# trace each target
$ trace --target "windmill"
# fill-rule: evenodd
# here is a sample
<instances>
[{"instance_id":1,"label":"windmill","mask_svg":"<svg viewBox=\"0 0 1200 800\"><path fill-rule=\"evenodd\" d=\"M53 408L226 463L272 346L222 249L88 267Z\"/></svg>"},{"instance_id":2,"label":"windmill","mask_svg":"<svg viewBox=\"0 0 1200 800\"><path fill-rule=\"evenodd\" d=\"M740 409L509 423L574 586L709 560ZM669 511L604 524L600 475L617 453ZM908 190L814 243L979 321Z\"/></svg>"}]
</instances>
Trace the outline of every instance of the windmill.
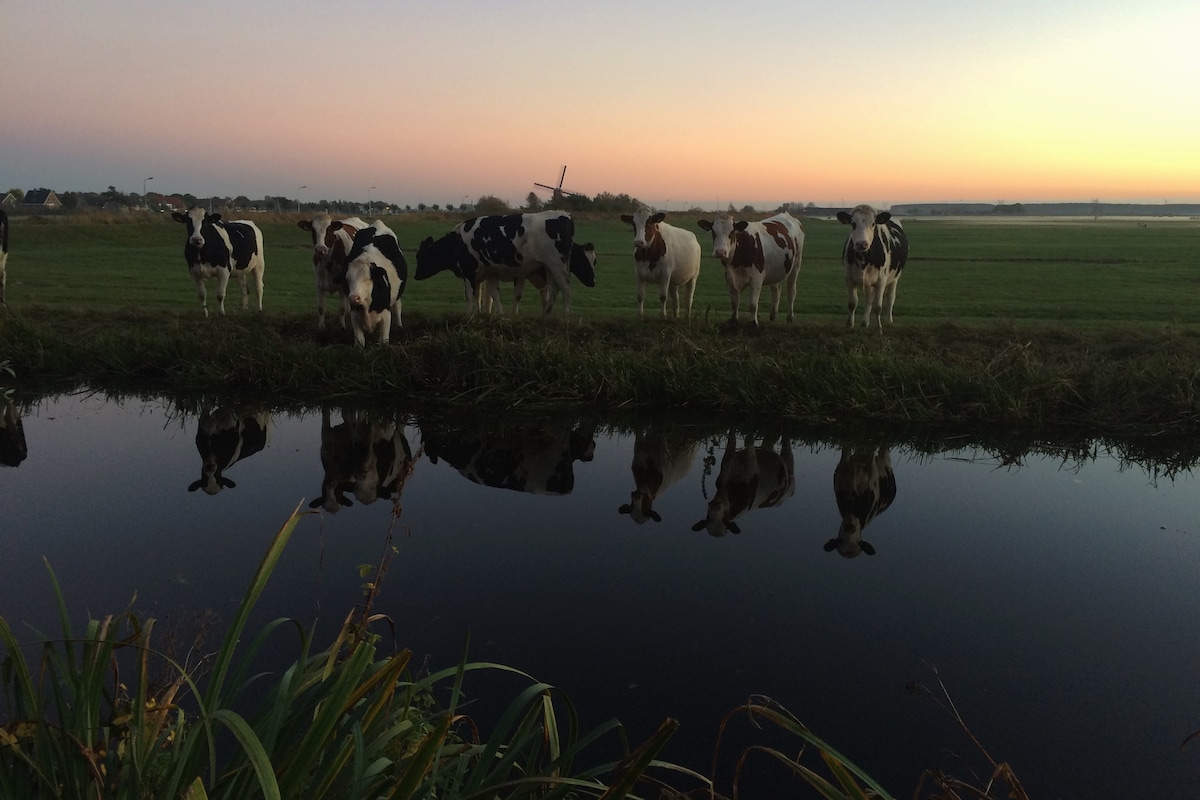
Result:
<instances>
[{"instance_id":1,"label":"windmill","mask_svg":"<svg viewBox=\"0 0 1200 800\"><path fill-rule=\"evenodd\" d=\"M552 186L536 182L533 182L535 186L551 191L553 200L557 201L567 196L576 196L578 193L562 189L565 177L565 173L567 168L564 164L561 169L560 176L557 186Z\"/></svg>"}]
</instances>

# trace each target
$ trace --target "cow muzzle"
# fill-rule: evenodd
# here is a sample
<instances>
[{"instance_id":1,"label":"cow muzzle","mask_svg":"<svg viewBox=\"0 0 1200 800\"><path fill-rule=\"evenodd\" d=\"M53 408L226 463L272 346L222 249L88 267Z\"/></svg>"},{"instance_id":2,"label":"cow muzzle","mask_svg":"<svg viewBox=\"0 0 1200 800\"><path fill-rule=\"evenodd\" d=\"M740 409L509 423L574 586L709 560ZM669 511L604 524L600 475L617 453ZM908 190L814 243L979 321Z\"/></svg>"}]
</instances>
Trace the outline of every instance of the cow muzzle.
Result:
<instances>
[{"instance_id":1,"label":"cow muzzle","mask_svg":"<svg viewBox=\"0 0 1200 800\"><path fill-rule=\"evenodd\" d=\"M198 248L203 246L204 242L203 238L199 236L194 236L189 239L189 243L194 246Z\"/></svg>"}]
</instances>

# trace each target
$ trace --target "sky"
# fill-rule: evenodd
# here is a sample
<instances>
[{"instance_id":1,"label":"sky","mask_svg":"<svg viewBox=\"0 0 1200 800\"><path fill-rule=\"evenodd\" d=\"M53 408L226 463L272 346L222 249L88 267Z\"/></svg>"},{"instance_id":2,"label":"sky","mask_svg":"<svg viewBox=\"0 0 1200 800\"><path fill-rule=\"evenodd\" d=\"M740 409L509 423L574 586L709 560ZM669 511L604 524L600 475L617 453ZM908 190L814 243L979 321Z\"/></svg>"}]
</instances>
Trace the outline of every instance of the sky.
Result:
<instances>
[{"instance_id":1,"label":"sky","mask_svg":"<svg viewBox=\"0 0 1200 800\"><path fill-rule=\"evenodd\" d=\"M0 0L0 191L13 188L194 194L459 205L490 194L520 206L537 183L555 184L565 164L565 189L586 194L624 193L661 208L775 207L784 201L838 206L919 202L1200 202L1200 4L1192 0L1009 0L923 0L855 3L561 0L346 2L60 2Z\"/></svg>"}]
</instances>

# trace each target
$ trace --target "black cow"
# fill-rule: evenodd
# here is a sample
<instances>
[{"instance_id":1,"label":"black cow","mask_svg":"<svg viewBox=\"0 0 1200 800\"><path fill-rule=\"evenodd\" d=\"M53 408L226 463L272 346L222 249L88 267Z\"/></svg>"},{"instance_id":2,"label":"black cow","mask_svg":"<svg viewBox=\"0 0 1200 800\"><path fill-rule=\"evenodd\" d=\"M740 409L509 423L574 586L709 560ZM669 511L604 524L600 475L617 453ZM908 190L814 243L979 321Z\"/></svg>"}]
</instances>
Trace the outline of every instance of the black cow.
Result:
<instances>
[{"instance_id":1,"label":"black cow","mask_svg":"<svg viewBox=\"0 0 1200 800\"><path fill-rule=\"evenodd\" d=\"M254 279L256 289L258 311L262 310L264 272L265 266L262 231L251 221L245 220L224 222L219 213L207 213L197 206L186 213L172 212L172 219L187 226L188 236L184 251L189 273L194 281L204 314L208 317L206 281L211 278L217 278L217 293L219 313L224 314L224 301L228 282L231 275L237 280L242 292L242 309L248 306L247 274Z\"/></svg>"},{"instance_id":2,"label":"black cow","mask_svg":"<svg viewBox=\"0 0 1200 800\"><path fill-rule=\"evenodd\" d=\"M378 219L374 224L356 232L347 259L346 280L352 327L357 346L364 347L366 335L378 329L380 342L384 344L389 343L392 326L401 327L402 296L407 282L408 272L407 264L395 233ZM330 227L338 231L343 223L335 221Z\"/></svg>"},{"instance_id":3,"label":"black cow","mask_svg":"<svg viewBox=\"0 0 1200 800\"><path fill-rule=\"evenodd\" d=\"M882 316L885 309L889 323L893 322L892 309L899 280L909 254L908 238L900 223L887 212L878 212L868 204L857 205L851 212L839 212L837 216L842 223L850 225L852 229L844 245L842 255L848 299L847 326L853 327L856 307L858 289L863 289L866 306L864 314L864 326L870 327L873 312L878 326L882 331Z\"/></svg>"},{"instance_id":4,"label":"black cow","mask_svg":"<svg viewBox=\"0 0 1200 800\"><path fill-rule=\"evenodd\" d=\"M0 208L0 305L6 305L5 291L6 283L6 265L9 248L9 221L6 213Z\"/></svg>"},{"instance_id":5,"label":"black cow","mask_svg":"<svg viewBox=\"0 0 1200 800\"><path fill-rule=\"evenodd\" d=\"M574 221L567 212L547 211L535 213L483 216L466 220L438 240L427 237L418 248L415 279L424 280L441 271L449 271L464 281L468 314L478 307L480 290L491 282L510 281L516 283L515 300L518 307L524 281L544 282L548 289L543 311L549 314L559 293L563 294L564 313L570 311L571 292L569 274L575 274L585 286L595 286L594 248L576 243Z\"/></svg>"},{"instance_id":6,"label":"black cow","mask_svg":"<svg viewBox=\"0 0 1200 800\"><path fill-rule=\"evenodd\" d=\"M835 469L833 478L836 503L842 518L837 536L824 544L824 551L830 552L836 549L843 557L852 558L862 553L874 556L875 550L871 544L862 540L863 531L870 522L889 508L896 496L897 488L889 452L886 447L868 448L865 452L857 451L851 446L843 446L838 464Z\"/></svg>"},{"instance_id":7,"label":"black cow","mask_svg":"<svg viewBox=\"0 0 1200 800\"><path fill-rule=\"evenodd\" d=\"M224 472L235 464L264 449L269 442L272 426L271 418L266 413L240 413L223 408L210 413L206 412L201 415L195 442L202 461L201 477L188 486L189 493L201 489L207 494L215 495L223 488L236 488L236 483L225 476Z\"/></svg>"},{"instance_id":8,"label":"black cow","mask_svg":"<svg viewBox=\"0 0 1200 800\"><path fill-rule=\"evenodd\" d=\"M537 494L564 495L573 491L575 480L573 465L574 461L591 462L595 449L594 430L590 428L552 429L536 426L512 428L494 434L478 435L466 434L452 426L435 422L421 423L422 441L425 453L432 464L444 460L472 482L490 487Z\"/></svg>"}]
</instances>

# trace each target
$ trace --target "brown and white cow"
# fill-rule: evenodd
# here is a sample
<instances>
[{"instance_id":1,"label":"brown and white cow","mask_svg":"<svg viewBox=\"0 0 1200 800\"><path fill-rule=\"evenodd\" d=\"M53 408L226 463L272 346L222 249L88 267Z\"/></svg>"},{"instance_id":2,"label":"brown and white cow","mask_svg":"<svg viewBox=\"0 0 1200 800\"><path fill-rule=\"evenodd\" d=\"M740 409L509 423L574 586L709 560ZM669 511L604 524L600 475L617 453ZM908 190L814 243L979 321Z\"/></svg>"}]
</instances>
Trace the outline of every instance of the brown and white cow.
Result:
<instances>
[{"instance_id":1,"label":"brown and white cow","mask_svg":"<svg viewBox=\"0 0 1200 800\"><path fill-rule=\"evenodd\" d=\"M208 317L206 281L216 277L219 314L224 314L224 301L228 282L231 276L236 279L241 289L243 310L248 307L247 275L255 281L258 311L262 311L263 289L265 263L262 233L253 221L243 220L224 222L219 213L207 213L197 206L186 213L172 212L173 220L188 226L184 253L189 272L194 281L204 314Z\"/></svg>"},{"instance_id":2,"label":"brown and white cow","mask_svg":"<svg viewBox=\"0 0 1200 800\"><path fill-rule=\"evenodd\" d=\"M793 494L795 489L794 462L789 439L785 436L781 439L779 451L775 451L773 437L765 439L762 445L755 445L753 437L747 435L744 447L738 449L736 434L731 431L728 435L725 449L721 460L713 497L708 504L706 517L693 525L692 531L707 530L711 536L722 536L728 531L739 535L740 529L734 518L750 510L778 506Z\"/></svg>"},{"instance_id":3,"label":"brown and white cow","mask_svg":"<svg viewBox=\"0 0 1200 800\"><path fill-rule=\"evenodd\" d=\"M889 324L893 322L892 309L898 284L909 253L909 243L905 232L899 222L886 211L877 212L871 205L861 204L848 213L843 211L836 214L840 222L851 226L851 231L845 242L842 255L848 299L847 327L853 327L859 289L863 289L866 306L863 326L870 327L873 313L878 327L882 332L882 318L885 308Z\"/></svg>"},{"instance_id":4,"label":"brown and white cow","mask_svg":"<svg viewBox=\"0 0 1200 800\"><path fill-rule=\"evenodd\" d=\"M569 314L571 299L570 274L576 274L586 286L594 286L594 266L587 253L586 245L576 244L574 222L569 213L560 211L484 216L466 220L438 240L428 237L418 246L415 280L424 280L445 269L463 280L468 313L474 313L479 307L478 292L491 292L489 282L528 280L538 272L544 273L549 291L543 307L544 314L551 311L559 293L563 294L563 312Z\"/></svg>"},{"instance_id":5,"label":"brown and white cow","mask_svg":"<svg viewBox=\"0 0 1200 800\"><path fill-rule=\"evenodd\" d=\"M0 305L6 305L5 289L6 287L6 265L9 248L9 221L6 213L0 208Z\"/></svg>"},{"instance_id":6,"label":"brown and white cow","mask_svg":"<svg viewBox=\"0 0 1200 800\"><path fill-rule=\"evenodd\" d=\"M769 287L771 296L770 320L776 320L782 291L786 289L788 300L787 322L793 322L797 279L802 259L804 234L800 221L784 212L757 222L735 221L730 214L719 214L711 220L699 220L697 225L712 235L713 246L712 255L722 263L730 296L733 323L737 324L742 293L747 290L752 322L758 328L758 306L763 287Z\"/></svg>"},{"instance_id":7,"label":"brown and white cow","mask_svg":"<svg viewBox=\"0 0 1200 800\"><path fill-rule=\"evenodd\" d=\"M633 227L635 274L637 285L638 318L643 317L646 285L657 285L661 318L667 318L667 301L670 296L674 318L679 319L681 304L686 306L686 314L689 319L700 267L701 249L695 234L664 222L665 214L642 205L632 214L621 215L621 220Z\"/></svg>"},{"instance_id":8,"label":"brown and white cow","mask_svg":"<svg viewBox=\"0 0 1200 800\"><path fill-rule=\"evenodd\" d=\"M413 454L402 425L393 420L371 419L360 413L343 411L341 423L332 426L330 409L323 409L320 442L320 458L323 470L321 494L310 502L309 508L321 508L332 514L355 504L346 496L349 491L361 505L368 505L381 499L392 500L400 493L414 466Z\"/></svg>"},{"instance_id":9,"label":"brown and white cow","mask_svg":"<svg viewBox=\"0 0 1200 800\"><path fill-rule=\"evenodd\" d=\"M341 307L340 317L343 329L348 328L349 305L346 281L347 257L353 244L353 236L368 225L358 217L340 219L337 226L333 225L334 220L325 211L317 214L310 220L299 220L298 227L310 233L313 245L312 259L317 301L318 329L324 330L326 325L326 296L334 296Z\"/></svg>"},{"instance_id":10,"label":"brown and white cow","mask_svg":"<svg viewBox=\"0 0 1200 800\"><path fill-rule=\"evenodd\" d=\"M677 430L666 430L652 426L636 432L631 467L635 485L629 503L621 505L618 510L620 514L627 515L639 525L649 520L661 522L662 518L652 505L666 489L686 477L694 461L698 445L696 439Z\"/></svg>"},{"instance_id":11,"label":"brown and white cow","mask_svg":"<svg viewBox=\"0 0 1200 800\"><path fill-rule=\"evenodd\" d=\"M863 451L844 445L833 478L836 503L842 519L837 536L823 545L826 552L837 550L843 557L852 558L862 553L873 556L876 552L872 545L862 539L864 530L869 523L889 508L896 496L897 489L889 451L886 447L870 447Z\"/></svg>"},{"instance_id":12,"label":"brown and white cow","mask_svg":"<svg viewBox=\"0 0 1200 800\"><path fill-rule=\"evenodd\" d=\"M380 343L388 344L392 328L401 326L402 296L408 280L407 263L395 233L378 219L375 223L356 232L347 259L346 279L351 321L356 345L364 348L367 335L377 331ZM341 223L335 222L330 226L337 227Z\"/></svg>"}]
</instances>

